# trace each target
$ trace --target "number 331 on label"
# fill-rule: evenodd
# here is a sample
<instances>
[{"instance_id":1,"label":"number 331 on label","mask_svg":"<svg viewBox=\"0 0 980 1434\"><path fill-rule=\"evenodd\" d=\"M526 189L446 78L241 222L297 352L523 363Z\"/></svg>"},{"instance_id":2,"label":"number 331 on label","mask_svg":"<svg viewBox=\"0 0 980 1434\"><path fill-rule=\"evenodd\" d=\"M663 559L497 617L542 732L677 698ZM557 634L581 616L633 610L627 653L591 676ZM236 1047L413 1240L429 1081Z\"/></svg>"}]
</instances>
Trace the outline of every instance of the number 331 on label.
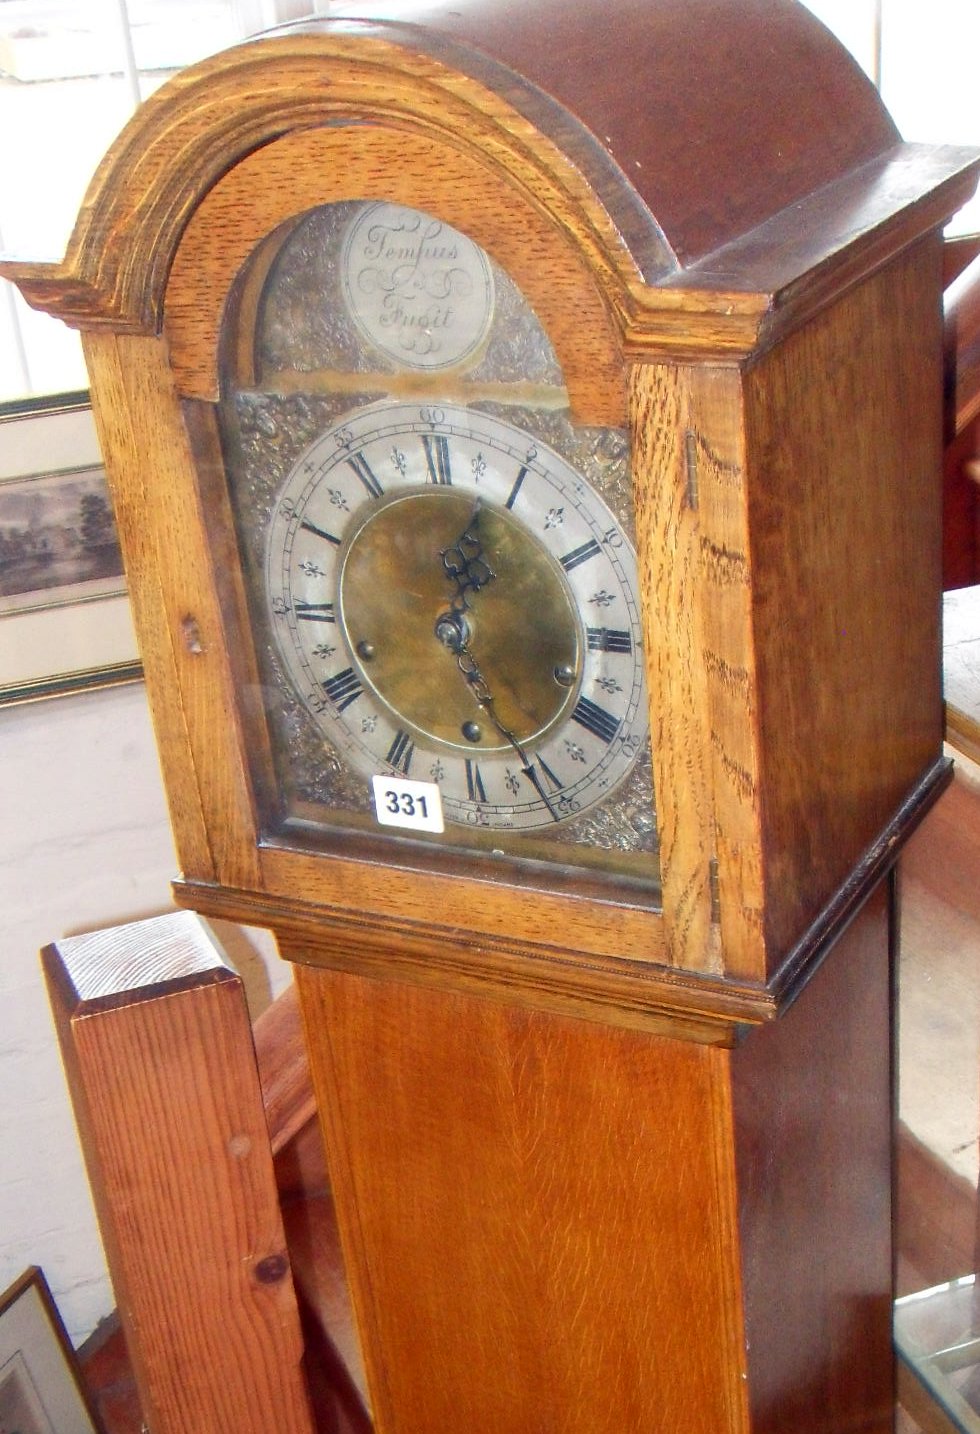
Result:
<instances>
[{"instance_id":1,"label":"number 331 on label","mask_svg":"<svg viewBox=\"0 0 980 1434\"><path fill-rule=\"evenodd\" d=\"M445 831L439 785L386 776L374 776L372 780L377 821L383 825L439 833Z\"/></svg>"}]
</instances>

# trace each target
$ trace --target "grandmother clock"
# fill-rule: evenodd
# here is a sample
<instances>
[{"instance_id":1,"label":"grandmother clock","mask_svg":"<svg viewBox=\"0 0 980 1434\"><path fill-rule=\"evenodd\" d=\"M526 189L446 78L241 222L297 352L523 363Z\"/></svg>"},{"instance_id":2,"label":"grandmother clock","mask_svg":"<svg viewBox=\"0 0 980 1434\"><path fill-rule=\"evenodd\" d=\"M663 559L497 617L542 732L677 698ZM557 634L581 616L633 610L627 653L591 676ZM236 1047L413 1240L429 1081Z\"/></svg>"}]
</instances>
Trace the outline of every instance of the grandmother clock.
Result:
<instances>
[{"instance_id":1,"label":"grandmother clock","mask_svg":"<svg viewBox=\"0 0 980 1434\"><path fill-rule=\"evenodd\" d=\"M902 842L944 783L939 678L940 227L974 186L974 154L902 144L868 83L817 22L790 0L427 4L419 1L291 27L190 68L147 101L97 172L61 265L4 264L27 298L83 330L182 866L176 897L195 910L271 927L296 973L378 1433L883 1430L891 1427L889 958L895 929L889 873Z\"/></svg>"}]
</instances>

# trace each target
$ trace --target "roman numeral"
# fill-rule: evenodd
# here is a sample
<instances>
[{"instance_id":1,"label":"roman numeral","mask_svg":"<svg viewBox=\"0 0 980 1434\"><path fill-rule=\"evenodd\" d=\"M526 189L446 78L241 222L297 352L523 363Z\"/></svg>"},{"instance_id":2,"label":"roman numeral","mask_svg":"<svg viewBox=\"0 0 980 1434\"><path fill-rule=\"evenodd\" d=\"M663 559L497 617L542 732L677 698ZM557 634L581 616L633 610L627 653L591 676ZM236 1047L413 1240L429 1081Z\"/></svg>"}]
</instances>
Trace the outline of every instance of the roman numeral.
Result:
<instances>
[{"instance_id":1,"label":"roman numeral","mask_svg":"<svg viewBox=\"0 0 980 1434\"><path fill-rule=\"evenodd\" d=\"M336 546L340 546L342 540L329 532L318 527L309 520L304 520L301 524L302 529Z\"/></svg>"},{"instance_id":2,"label":"roman numeral","mask_svg":"<svg viewBox=\"0 0 980 1434\"><path fill-rule=\"evenodd\" d=\"M321 683L323 688L331 702L342 712L363 693L363 688L357 675L352 668L348 668Z\"/></svg>"},{"instance_id":3,"label":"roman numeral","mask_svg":"<svg viewBox=\"0 0 980 1434\"><path fill-rule=\"evenodd\" d=\"M581 564L600 554L601 550L598 540L592 539L571 551L560 559L561 565L567 573Z\"/></svg>"},{"instance_id":4,"label":"roman numeral","mask_svg":"<svg viewBox=\"0 0 980 1434\"><path fill-rule=\"evenodd\" d=\"M465 759L468 799L472 801L487 802L487 796L482 777L477 764L471 759Z\"/></svg>"},{"instance_id":5,"label":"roman numeral","mask_svg":"<svg viewBox=\"0 0 980 1434\"><path fill-rule=\"evenodd\" d=\"M513 509L515 503L519 495L520 491L528 472L528 468L524 465L520 470L505 505L508 510Z\"/></svg>"},{"instance_id":6,"label":"roman numeral","mask_svg":"<svg viewBox=\"0 0 980 1434\"><path fill-rule=\"evenodd\" d=\"M554 791L561 791L564 785L540 755L537 755L537 764L548 781Z\"/></svg>"},{"instance_id":7,"label":"roman numeral","mask_svg":"<svg viewBox=\"0 0 980 1434\"><path fill-rule=\"evenodd\" d=\"M303 601L295 601L294 606L294 612L297 620L332 623L336 621L334 604L329 602L315 603L310 603Z\"/></svg>"},{"instance_id":8,"label":"roman numeral","mask_svg":"<svg viewBox=\"0 0 980 1434\"><path fill-rule=\"evenodd\" d=\"M622 722L584 696L579 699L571 714L572 719L594 735L608 744L615 736Z\"/></svg>"},{"instance_id":9,"label":"roman numeral","mask_svg":"<svg viewBox=\"0 0 980 1434\"><path fill-rule=\"evenodd\" d=\"M384 490L363 455L355 454L347 459L348 464L362 483L372 498L380 498L383 494Z\"/></svg>"},{"instance_id":10,"label":"roman numeral","mask_svg":"<svg viewBox=\"0 0 980 1434\"><path fill-rule=\"evenodd\" d=\"M414 753L414 744L406 732L399 730L393 740L386 757L386 761L392 766L407 776Z\"/></svg>"},{"instance_id":11,"label":"roman numeral","mask_svg":"<svg viewBox=\"0 0 980 1434\"><path fill-rule=\"evenodd\" d=\"M613 630L602 628L587 628L588 647L590 651L599 651L611 653L631 653L633 649L632 636L629 631Z\"/></svg>"},{"instance_id":12,"label":"roman numeral","mask_svg":"<svg viewBox=\"0 0 980 1434\"><path fill-rule=\"evenodd\" d=\"M449 442L446 436L438 435L422 435L430 481L434 484L451 485L452 481L450 462Z\"/></svg>"}]
</instances>

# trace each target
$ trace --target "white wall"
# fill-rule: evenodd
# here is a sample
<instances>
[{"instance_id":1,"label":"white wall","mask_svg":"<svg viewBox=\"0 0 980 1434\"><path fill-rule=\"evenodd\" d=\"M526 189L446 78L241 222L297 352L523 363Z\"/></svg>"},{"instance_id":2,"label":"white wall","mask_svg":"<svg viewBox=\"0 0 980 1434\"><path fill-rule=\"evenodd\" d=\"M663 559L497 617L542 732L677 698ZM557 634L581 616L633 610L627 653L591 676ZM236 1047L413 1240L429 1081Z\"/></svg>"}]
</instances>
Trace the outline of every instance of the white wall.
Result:
<instances>
[{"instance_id":1,"label":"white wall","mask_svg":"<svg viewBox=\"0 0 980 1434\"><path fill-rule=\"evenodd\" d=\"M39 948L65 935L152 916L172 908L168 884L176 866L143 685L135 685L0 709L0 1291L32 1263L44 1270L73 1340L78 1343L114 1308L39 965ZM245 977L254 1010L269 997L268 962L276 990L289 978L274 956L266 934L223 928L219 931L230 957Z\"/></svg>"}]
</instances>

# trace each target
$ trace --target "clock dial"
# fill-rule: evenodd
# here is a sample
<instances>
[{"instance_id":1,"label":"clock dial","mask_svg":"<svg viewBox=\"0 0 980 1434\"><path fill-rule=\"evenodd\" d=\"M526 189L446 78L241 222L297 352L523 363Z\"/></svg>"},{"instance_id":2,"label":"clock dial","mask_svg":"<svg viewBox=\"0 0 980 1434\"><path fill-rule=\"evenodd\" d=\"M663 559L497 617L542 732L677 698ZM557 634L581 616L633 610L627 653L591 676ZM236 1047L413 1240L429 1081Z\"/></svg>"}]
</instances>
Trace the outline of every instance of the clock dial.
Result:
<instances>
[{"instance_id":1,"label":"clock dial","mask_svg":"<svg viewBox=\"0 0 980 1434\"><path fill-rule=\"evenodd\" d=\"M648 739L635 559L624 531L600 496L558 453L496 416L459 406L423 407L409 403L380 403L350 414L320 435L295 464L278 496L267 545L266 586L276 642L295 689L327 739L365 777L389 771L438 785L448 822L518 832L565 822L607 798L629 772Z\"/></svg>"},{"instance_id":2,"label":"clock dial","mask_svg":"<svg viewBox=\"0 0 980 1434\"><path fill-rule=\"evenodd\" d=\"M623 429L574 423L555 348L515 280L473 240L432 215L391 203L347 201L315 209L285 228L243 271L225 332L220 420L228 487L242 558L261 729L256 732L257 793L265 834L331 843L333 833L553 862L564 874L582 866L657 886L657 837L637 585L628 443ZM376 798L375 779L384 779L390 801L393 783L420 786L429 824L393 832Z\"/></svg>"}]
</instances>

